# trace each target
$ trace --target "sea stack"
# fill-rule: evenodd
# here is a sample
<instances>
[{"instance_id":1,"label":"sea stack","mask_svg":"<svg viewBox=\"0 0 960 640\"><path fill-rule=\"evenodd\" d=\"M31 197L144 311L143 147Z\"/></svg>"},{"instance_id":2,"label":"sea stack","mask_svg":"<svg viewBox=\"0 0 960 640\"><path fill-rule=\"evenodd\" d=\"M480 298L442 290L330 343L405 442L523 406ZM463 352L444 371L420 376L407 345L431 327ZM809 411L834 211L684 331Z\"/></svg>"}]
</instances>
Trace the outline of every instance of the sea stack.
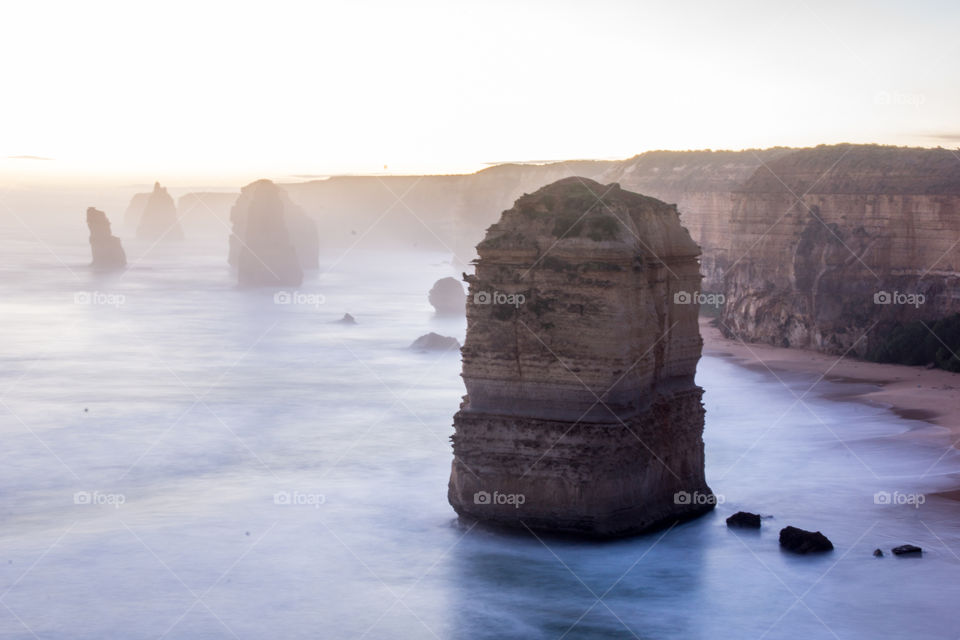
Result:
<instances>
[{"instance_id":1,"label":"sea stack","mask_svg":"<svg viewBox=\"0 0 960 640\"><path fill-rule=\"evenodd\" d=\"M147 200L140 215L137 231L137 239L153 242L166 241L182 241L184 237L174 201L165 188L157 182Z\"/></svg>"},{"instance_id":2,"label":"sea stack","mask_svg":"<svg viewBox=\"0 0 960 640\"><path fill-rule=\"evenodd\" d=\"M86 219L90 234L89 238L92 254L92 268L99 270L112 270L121 269L126 266L126 257L119 238L112 235L110 222L105 213L91 206L86 212Z\"/></svg>"},{"instance_id":3,"label":"sea stack","mask_svg":"<svg viewBox=\"0 0 960 640\"><path fill-rule=\"evenodd\" d=\"M704 476L702 389L693 382L701 350L697 304L684 304L686 293L699 291L698 247L681 225L675 205L578 177L561 180L517 200L488 231L477 249L476 275L468 276L467 332L462 354L467 395L454 419L453 459L448 497L457 514L494 524L597 537L613 537L643 532L706 513L715 503Z\"/></svg>"},{"instance_id":4,"label":"sea stack","mask_svg":"<svg viewBox=\"0 0 960 640\"><path fill-rule=\"evenodd\" d=\"M230 250L229 261L236 269L239 284L243 286L297 286L302 283L303 271L285 217L284 193L270 180L259 180L244 187L231 212L233 232L230 238Z\"/></svg>"},{"instance_id":5,"label":"sea stack","mask_svg":"<svg viewBox=\"0 0 960 640\"><path fill-rule=\"evenodd\" d=\"M438 315L455 315L464 316L465 310L466 296L460 281L451 277L445 277L435 282L428 295L428 299Z\"/></svg>"}]
</instances>

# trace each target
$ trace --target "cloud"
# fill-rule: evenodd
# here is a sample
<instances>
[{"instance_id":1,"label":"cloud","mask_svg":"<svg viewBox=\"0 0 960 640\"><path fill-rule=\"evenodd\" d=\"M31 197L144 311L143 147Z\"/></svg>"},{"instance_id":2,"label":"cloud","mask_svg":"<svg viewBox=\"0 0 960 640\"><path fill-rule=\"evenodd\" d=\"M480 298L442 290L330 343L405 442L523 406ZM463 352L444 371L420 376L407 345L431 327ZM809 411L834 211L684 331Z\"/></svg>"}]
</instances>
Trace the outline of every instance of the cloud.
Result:
<instances>
[{"instance_id":1,"label":"cloud","mask_svg":"<svg viewBox=\"0 0 960 640\"><path fill-rule=\"evenodd\" d=\"M8 159L23 160L48 161L54 160L53 158L40 156L30 155L15 155L13 156L7 156Z\"/></svg>"}]
</instances>

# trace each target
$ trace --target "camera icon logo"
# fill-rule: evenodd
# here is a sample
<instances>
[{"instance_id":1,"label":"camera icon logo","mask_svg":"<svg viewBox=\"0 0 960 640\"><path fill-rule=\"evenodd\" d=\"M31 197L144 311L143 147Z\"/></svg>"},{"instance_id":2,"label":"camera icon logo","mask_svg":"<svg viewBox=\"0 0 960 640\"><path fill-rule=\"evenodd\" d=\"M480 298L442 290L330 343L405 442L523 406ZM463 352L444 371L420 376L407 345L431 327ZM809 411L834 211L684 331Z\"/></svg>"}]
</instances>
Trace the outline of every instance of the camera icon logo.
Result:
<instances>
[{"instance_id":1,"label":"camera icon logo","mask_svg":"<svg viewBox=\"0 0 960 640\"><path fill-rule=\"evenodd\" d=\"M480 505L484 505L491 504L491 493L484 491L479 491L474 494L474 503Z\"/></svg>"},{"instance_id":2,"label":"camera icon logo","mask_svg":"<svg viewBox=\"0 0 960 640\"><path fill-rule=\"evenodd\" d=\"M886 505L891 504L891 499L892 497L890 493L885 491L879 491L874 494L874 503L880 505Z\"/></svg>"},{"instance_id":3,"label":"camera icon logo","mask_svg":"<svg viewBox=\"0 0 960 640\"><path fill-rule=\"evenodd\" d=\"M892 300L892 297L890 293L886 291L879 291L874 294L874 303L884 305L891 304Z\"/></svg>"},{"instance_id":4,"label":"camera icon logo","mask_svg":"<svg viewBox=\"0 0 960 640\"><path fill-rule=\"evenodd\" d=\"M75 292L74 297L74 304L80 304L87 305L91 304L91 296L90 292L81 291L79 292Z\"/></svg>"},{"instance_id":5,"label":"camera icon logo","mask_svg":"<svg viewBox=\"0 0 960 640\"><path fill-rule=\"evenodd\" d=\"M692 300L692 297L690 293L685 291L679 291L674 294L674 304L690 304Z\"/></svg>"},{"instance_id":6,"label":"camera icon logo","mask_svg":"<svg viewBox=\"0 0 960 640\"><path fill-rule=\"evenodd\" d=\"M679 491L674 494L674 503L678 505L686 505L691 504L691 494L686 491Z\"/></svg>"},{"instance_id":7,"label":"camera icon logo","mask_svg":"<svg viewBox=\"0 0 960 640\"><path fill-rule=\"evenodd\" d=\"M74 492L73 498L74 504L82 505L91 504L91 494L86 491Z\"/></svg>"},{"instance_id":8,"label":"camera icon logo","mask_svg":"<svg viewBox=\"0 0 960 640\"><path fill-rule=\"evenodd\" d=\"M285 491L281 491L274 494L273 499L274 504L281 505L287 505L291 504L291 497L290 493Z\"/></svg>"},{"instance_id":9,"label":"camera icon logo","mask_svg":"<svg viewBox=\"0 0 960 640\"><path fill-rule=\"evenodd\" d=\"M485 291L481 291L474 295L474 303L477 304L486 305L491 304L492 298L490 292Z\"/></svg>"},{"instance_id":10,"label":"camera icon logo","mask_svg":"<svg viewBox=\"0 0 960 640\"><path fill-rule=\"evenodd\" d=\"M280 291L274 294L274 303L277 304L284 304L282 305L290 304L292 300L292 297L290 293L286 291Z\"/></svg>"}]
</instances>

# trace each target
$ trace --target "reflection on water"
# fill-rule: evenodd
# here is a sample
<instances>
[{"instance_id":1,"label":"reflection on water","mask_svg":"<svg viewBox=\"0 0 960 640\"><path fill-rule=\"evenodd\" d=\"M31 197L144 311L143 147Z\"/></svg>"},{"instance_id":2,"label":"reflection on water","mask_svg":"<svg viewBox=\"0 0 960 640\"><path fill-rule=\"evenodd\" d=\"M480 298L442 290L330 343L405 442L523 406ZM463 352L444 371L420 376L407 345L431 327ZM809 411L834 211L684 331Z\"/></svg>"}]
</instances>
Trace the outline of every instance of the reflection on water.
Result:
<instances>
[{"instance_id":1,"label":"reflection on water","mask_svg":"<svg viewBox=\"0 0 960 640\"><path fill-rule=\"evenodd\" d=\"M921 426L870 406L822 399L835 388L824 382L798 402L813 380L806 376L784 377L785 384L716 356L702 359L697 381L706 389L708 481L726 502L707 517L652 535L602 544L490 531L457 522L446 500L451 420L463 393L457 353L415 353L406 346L429 330L463 339L464 320L434 318L425 296L434 280L452 273L439 256L353 251L328 271L310 277L299 290L324 296L320 306L275 304L273 291L240 291L232 285L225 263L225 246L163 248L137 261L147 247L127 246L133 267L121 276L97 277L85 269L86 246L52 244L55 256L15 237L1 251L0 423L5 447L0 454L1 630L10 637L86 638L120 637L449 638L750 638L953 638L960 587L960 536L955 505L927 494L950 485L946 473L958 471L954 452L896 436ZM779 552L776 532L787 524L824 531L837 547L831 555L801 558ZM770 515L761 533L731 532L722 521L739 508ZM923 559L872 558L871 551L909 542L925 547ZM927 496L922 506L875 504L874 493ZM120 305L74 301L83 291L122 295ZM346 311L358 317L357 327L334 323Z\"/></svg>"}]
</instances>

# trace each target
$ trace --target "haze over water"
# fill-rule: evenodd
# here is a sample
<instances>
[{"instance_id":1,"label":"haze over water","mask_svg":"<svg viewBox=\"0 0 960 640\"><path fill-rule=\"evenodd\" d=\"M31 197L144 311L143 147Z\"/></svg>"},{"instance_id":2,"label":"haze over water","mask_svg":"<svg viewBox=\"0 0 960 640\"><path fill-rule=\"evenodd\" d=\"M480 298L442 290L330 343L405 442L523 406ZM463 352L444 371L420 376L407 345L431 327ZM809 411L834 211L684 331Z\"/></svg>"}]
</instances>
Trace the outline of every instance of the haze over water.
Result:
<instances>
[{"instance_id":1,"label":"haze over water","mask_svg":"<svg viewBox=\"0 0 960 640\"><path fill-rule=\"evenodd\" d=\"M701 360L697 382L705 389L707 479L724 501L711 515L650 535L601 544L494 532L457 521L446 500L452 418L463 393L458 353L417 353L407 345L429 330L463 340L465 321L435 318L425 296L434 280L455 273L447 255L356 251L322 256L320 270L295 289L239 290L227 271L225 242L157 250L125 240L131 267L120 275L97 276L88 270L89 250L84 237L43 247L21 230L7 230L0 241L0 410L4 447L0 456L0 633L11 637L62 638L328 637L553 638L662 637L853 638L956 638L960 526L934 491L951 487L960 460L935 427L898 418L882 408L824 399L842 386L801 376L773 378L709 353ZM824 532L837 548L831 555L800 557L780 552L776 533L787 524ZM771 516L759 534L728 530L723 519L741 509ZM922 506L875 504L875 492L925 496ZM907 542L924 547L923 558L893 558L888 549ZM896 438L907 429L929 429L930 440ZM356 327L335 323L346 311L357 317ZM279 291L291 294L291 304L275 303ZM877 546L888 552L882 560L870 555Z\"/></svg>"}]
</instances>

